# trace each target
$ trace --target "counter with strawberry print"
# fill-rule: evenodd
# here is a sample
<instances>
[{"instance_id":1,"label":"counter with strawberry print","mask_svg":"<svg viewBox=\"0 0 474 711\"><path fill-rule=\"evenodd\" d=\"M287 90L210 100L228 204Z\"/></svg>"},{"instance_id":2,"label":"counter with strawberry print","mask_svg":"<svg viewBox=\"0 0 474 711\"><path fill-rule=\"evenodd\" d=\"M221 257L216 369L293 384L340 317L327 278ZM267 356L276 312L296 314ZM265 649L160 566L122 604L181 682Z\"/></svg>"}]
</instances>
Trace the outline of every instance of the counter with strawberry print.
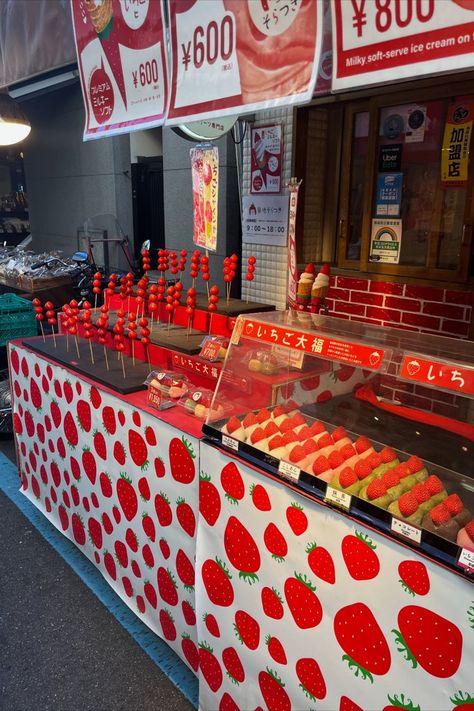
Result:
<instances>
[{"instance_id":1,"label":"counter with strawberry print","mask_svg":"<svg viewBox=\"0 0 474 711\"><path fill-rule=\"evenodd\" d=\"M472 672L474 657L474 591L472 584L410 550L323 505L281 486L280 482L201 441L200 517L196 564L199 653L200 707L204 709L267 709L271 711L322 709L329 711L441 711L470 708L474 698Z\"/></svg>"},{"instance_id":2,"label":"counter with strawberry print","mask_svg":"<svg viewBox=\"0 0 474 711\"><path fill-rule=\"evenodd\" d=\"M157 416L157 412L140 405L145 393L119 397L15 344L11 346L10 357L13 391L13 414L22 491L43 514L93 562L113 589L150 629L163 638L196 673L198 657L195 604L195 571L194 566L198 505L199 439L186 434ZM181 411L179 418L181 425L186 418Z\"/></svg>"}]
</instances>

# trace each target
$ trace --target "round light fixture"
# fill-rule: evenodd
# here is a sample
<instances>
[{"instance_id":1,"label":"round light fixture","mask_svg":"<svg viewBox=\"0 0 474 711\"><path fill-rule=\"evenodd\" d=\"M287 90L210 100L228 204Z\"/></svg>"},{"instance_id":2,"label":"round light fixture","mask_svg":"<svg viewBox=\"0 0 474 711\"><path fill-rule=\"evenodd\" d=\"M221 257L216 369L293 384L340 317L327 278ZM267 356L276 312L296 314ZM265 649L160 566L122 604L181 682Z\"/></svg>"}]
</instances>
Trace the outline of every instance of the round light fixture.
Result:
<instances>
[{"instance_id":1,"label":"round light fixture","mask_svg":"<svg viewBox=\"0 0 474 711\"><path fill-rule=\"evenodd\" d=\"M0 145L11 145L23 141L29 134L31 130L31 126L29 121L18 104L8 94L0 92Z\"/></svg>"}]
</instances>

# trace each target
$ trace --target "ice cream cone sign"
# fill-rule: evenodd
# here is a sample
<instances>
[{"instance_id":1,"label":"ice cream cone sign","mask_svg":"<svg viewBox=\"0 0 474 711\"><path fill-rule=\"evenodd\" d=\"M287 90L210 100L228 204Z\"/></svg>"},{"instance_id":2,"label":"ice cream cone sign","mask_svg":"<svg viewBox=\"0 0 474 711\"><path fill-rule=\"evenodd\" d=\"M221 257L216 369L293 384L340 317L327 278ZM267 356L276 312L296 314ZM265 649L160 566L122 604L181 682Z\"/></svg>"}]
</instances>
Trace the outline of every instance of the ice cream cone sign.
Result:
<instances>
[{"instance_id":1,"label":"ice cream cone sign","mask_svg":"<svg viewBox=\"0 0 474 711\"><path fill-rule=\"evenodd\" d=\"M312 313L319 313L320 308L325 305L325 299L329 290L330 272L330 264L323 264L320 269L312 285L311 292L311 302L310 309Z\"/></svg>"},{"instance_id":2,"label":"ice cream cone sign","mask_svg":"<svg viewBox=\"0 0 474 711\"><path fill-rule=\"evenodd\" d=\"M305 310L310 303L312 288L315 278L315 268L313 263L308 263L299 278L297 286L297 300L298 310Z\"/></svg>"}]
</instances>

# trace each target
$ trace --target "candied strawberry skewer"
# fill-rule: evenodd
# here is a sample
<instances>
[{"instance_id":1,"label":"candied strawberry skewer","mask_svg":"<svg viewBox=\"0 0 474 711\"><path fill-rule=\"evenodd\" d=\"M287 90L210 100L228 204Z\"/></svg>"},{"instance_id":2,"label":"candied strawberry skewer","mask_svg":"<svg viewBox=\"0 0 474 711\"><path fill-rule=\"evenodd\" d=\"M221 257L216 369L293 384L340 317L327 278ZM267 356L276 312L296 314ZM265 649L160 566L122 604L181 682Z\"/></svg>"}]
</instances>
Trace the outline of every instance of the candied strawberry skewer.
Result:
<instances>
[{"instance_id":1,"label":"candied strawberry skewer","mask_svg":"<svg viewBox=\"0 0 474 711\"><path fill-rule=\"evenodd\" d=\"M181 272L185 271L187 255L187 250L183 249L180 252L179 269Z\"/></svg>"},{"instance_id":2,"label":"candied strawberry skewer","mask_svg":"<svg viewBox=\"0 0 474 711\"><path fill-rule=\"evenodd\" d=\"M97 330L99 343L103 346L104 350L104 357L106 365L107 370L110 370L109 366L106 346L107 340L108 327L109 311L109 307L106 303L100 307L100 315L96 323Z\"/></svg>"},{"instance_id":3,"label":"candied strawberry skewer","mask_svg":"<svg viewBox=\"0 0 474 711\"><path fill-rule=\"evenodd\" d=\"M137 315L133 312L128 313L128 337L131 342L131 346L133 366L135 366L135 340L138 336L137 331L137 325L136 321Z\"/></svg>"},{"instance_id":4,"label":"candied strawberry skewer","mask_svg":"<svg viewBox=\"0 0 474 711\"><path fill-rule=\"evenodd\" d=\"M194 314L196 306L196 292L195 288L191 287L187 290L186 307L186 312L188 316L187 336L188 338L191 331L192 323L194 318Z\"/></svg>"},{"instance_id":5,"label":"candied strawberry skewer","mask_svg":"<svg viewBox=\"0 0 474 711\"><path fill-rule=\"evenodd\" d=\"M137 307L136 311L138 316L142 311L142 315L144 315L145 302L147 297L147 282L145 278L142 278L137 284L136 299Z\"/></svg>"},{"instance_id":6,"label":"candied strawberry skewer","mask_svg":"<svg viewBox=\"0 0 474 711\"><path fill-rule=\"evenodd\" d=\"M247 297L246 302L249 302L250 291L250 287L254 277L255 266L256 260L255 256L249 256L247 270L246 279L249 283L248 286Z\"/></svg>"},{"instance_id":7,"label":"candied strawberry skewer","mask_svg":"<svg viewBox=\"0 0 474 711\"><path fill-rule=\"evenodd\" d=\"M34 307L35 317L39 324L44 343L45 341L45 335L43 326L43 322L45 318L44 310L42 305L40 299L36 298L32 301Z\"/></svg>"},{"instance_id":8,"label":"candied strawberry skewer","mask_svg":"<svg viewBox=\"0 0 474 711\"><path fill-rule=\"evenodd\" d=\"M210 287L210 292L208 304L208 311L210 312L209 329L209 335L211 334L212 326L212 319L213 313L217 311L217 305L219 298L218 293L219 295L219 288L216 284Z\"/></svg>"},{"instance_id":9,"label":"candied strawberry skewer","mask_svg":"<svg viewBox=\"0 0 474 711\"><path fill-rule=\"evenodd\" d=\"M148 311L151 317L151 329L153 329L153 323L159 310L159 305L158 286L155 284L150 284L150 292L148 298Z\"/></svg>"},{"instance_id":10,"label":"candied strawberry skewer","mask_svg":"<svg viewBox=\"0 0 474 711\"><path fill-rule=\"evenodd\" d=\"M191 260L190 275L192 279L192 287L195 288L195 280L198 276L198 273L200 269L200 250L195 250L191 256Z\"/></svg>"},{"instance_id":11,"label":"candied strawberry skewer","mask_svg":"<svg viewBox=\"0 0 474 711\"><path fill-rule=\"evenodd\" d=\"M112 298L115 293L117 282L117 274L113 273L109 276L109 278L108 285L106 291L106 297L109 298L105 300L110 304Z\"/></svg>"},{"instance_id":12,"label":"candied strawberry skewer","mask_svg":"<svg viewBox=\"0 0 474 711\"><path fill-rule=\"evenodd\" d=\"M150 331L148 327L148 318L142 317L139 321L141 342L143 346L146 358L151 369L149 346L150 344Z\"/></svg>"},{"instance_id":13,"label":"candied strawberry skewer","mask_svg":"<svg viewBox=\"0 0 474 711\"><path fill-rule=\"evenodd\" d=\"M171 274L176 275L178 274L179 269L179 265L176 252L172 251L169 256L170 256L170 270Z\"/></svg>"},{"instance_id":14,"label":"candied strawberry skewer","mask_svg":"<svg viewBox=\"0 0 474 711\"><path fill-rule=\"evenodd\" d=\"M54 310L54 306L51 301L47 301L44 306L45 310L45 316L48 324L51 328L53 339L55 349L57 346L54 327L57 322L56 314Z\"/></svg>"},{"instance_id":15,"label":"candied strawberry skewer","mask_svg":"<svg viewBox=\"0 0 474 711\"><path fill-rule=\"evenodd\" d=\"M70 324L69 333L74 337L76 348L77 356L80 360L80 355L78 339L77 335L78 331L79 309L78 302L74 299L69 302L71 314L69 320Z\"/></svg>"},{"instance_id":16,"label":"candied strawberry skewer","mask_svg":"<svg viewBox=\"0 0 474 711\"><path fill-rule=\"evenodd\" d=\"M168 323L167 332L169 336L171 320L173 313L174 315L175 286L173 285L167 288L166 304L165 309L168 316Z\"/></svg>"},{"instance_id":17,"label":"candied strawberry skewer","mask_svg":"<svg viewBox=\"0 0 474 711\"><path fill-rule=\"evenodd\" d=\"M91 306L90 302L84 300L83 305L83 310L81 318L84 330L84 337L88 340L89 344L90 353L92 365L96 364L95 363L92 346L92 340L94 336L94 331L91 316L92 318Z\"/></svg>"},{"instance_id":18,"label":"candied strawberry skewer","mask_svg":"<svg viewBox=\"0 0 474 711\"><path fill-rule=\"evenodd\" d=\"M122 361L122 368L124 379L125 377L125 367L124 363L123 354L125 347L124 327L125 323L125 312L119 310L117 320L113 328L114 338L115 347L118 354L118 359Z\"/></svg>"},{"instance_id":19,"label":"candied strawberry skewer","mask_svg":"<svg viewBox=\"0 0 474 711\"><path fill-rule=\"evenodd\" d=\"M209 270L209 258L207 254L201 256L201 274L202 278L206 283L207 295L209 299L209 281L210 277Z\"/></svg>"},{"instance_id":20,"label":"candied strawberry skewer","mask_svg":"<svg viewBox=\"0 0 474 711\"><path fill-rule=\"evenodd\" d=\"M93 289L92 289L94 296L94 307L96 310L97 306L98 296L101 292L102 274L98 271L94 274L93 281Z\"/></svg>"},{"instance_id":21,"label":"candied strawberry skewer","mask_svg":"<svg viewBox=\"0 0 474 711\"><path fill-rule=\"evenodd\" d=\"M142 252L142 269L144 274L151 269L150 251L146 249L145 248Z\"/></svg>"}]
</instances>

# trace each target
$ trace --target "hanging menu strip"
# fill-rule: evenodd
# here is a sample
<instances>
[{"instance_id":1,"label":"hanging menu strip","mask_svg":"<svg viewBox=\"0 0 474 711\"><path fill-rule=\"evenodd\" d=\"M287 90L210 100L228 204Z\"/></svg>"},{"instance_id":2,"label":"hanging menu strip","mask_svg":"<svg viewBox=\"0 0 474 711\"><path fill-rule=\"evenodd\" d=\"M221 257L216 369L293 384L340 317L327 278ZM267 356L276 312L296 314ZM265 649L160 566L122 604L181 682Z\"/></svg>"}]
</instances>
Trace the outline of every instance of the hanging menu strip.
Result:
<instances>
[{"instance_id":1,"label":"hanging menu strip","mask_svg":"<svg viewBox=\"0 0 474 711\"><path fill-rule=\"evenodd\" d=\"M400 366L400 377L406 380L424 383L431 386L448 390L465 395L474 395L474 368L460 366L421 358L416 355L405 355Z\"/></svg>"},{"instance_id":2,"label":"hanging menu strip","mask_svg":"<svg viewBox=\"0 0 474 711\"><path fill-rule=\"evenodd\" d=\"M349 342L320 335L316 333L304 332L293 329L245 319L243 325L242 335L279 346L283 346L315 355L325 357L330 360L338 361L374 370L379 370L385 353L384 349L358 343Z\"/></svg>"}]
</instances>

